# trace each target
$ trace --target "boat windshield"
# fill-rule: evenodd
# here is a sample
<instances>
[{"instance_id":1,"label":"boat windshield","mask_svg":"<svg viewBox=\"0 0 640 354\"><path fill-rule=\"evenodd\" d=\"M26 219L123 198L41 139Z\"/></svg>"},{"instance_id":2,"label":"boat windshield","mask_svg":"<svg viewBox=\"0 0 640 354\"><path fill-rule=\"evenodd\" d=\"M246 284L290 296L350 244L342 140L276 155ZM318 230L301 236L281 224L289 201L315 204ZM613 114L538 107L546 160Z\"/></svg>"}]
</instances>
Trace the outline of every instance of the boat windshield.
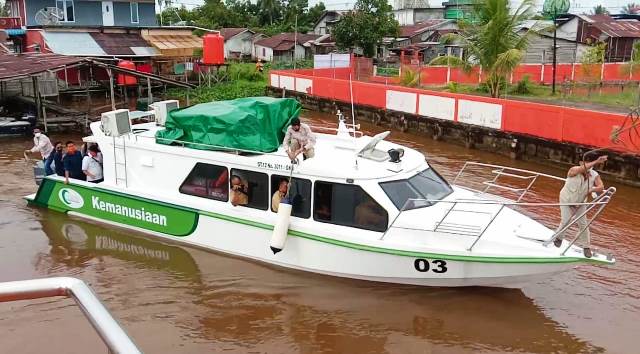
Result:
<instances>
[{"instance_id":1,"label":"boat windshield","mask_svg":"<svg viewBox=\"0 0 640 354\"><path fill-rule=\"evenodd\" d=\"M439 200L454 192L446 180L439 175L433 168L428 168L408 179L385 182L380 183L380 186L398 209L402 209L404 206L406 210L429 206L434 203L416 201L405 206L408 199L424 199Z\"/></svg>"}]
</instances>

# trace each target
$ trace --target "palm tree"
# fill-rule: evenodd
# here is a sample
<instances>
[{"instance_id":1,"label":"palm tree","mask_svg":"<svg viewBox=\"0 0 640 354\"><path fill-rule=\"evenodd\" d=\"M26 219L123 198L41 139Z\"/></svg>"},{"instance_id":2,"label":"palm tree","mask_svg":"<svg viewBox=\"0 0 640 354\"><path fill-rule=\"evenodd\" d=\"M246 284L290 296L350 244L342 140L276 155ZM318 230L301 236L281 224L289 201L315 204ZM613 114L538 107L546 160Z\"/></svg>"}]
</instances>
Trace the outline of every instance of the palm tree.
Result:
<instances>
[{"instance_id":1,"label":"palm tree","mask_svg":"<svg viewBox=\"0 0 640 354\"><path fill-rule=\"evenodd\" d=\"M608 15L609 13L609 12L605 7L601 5L596 5L592 10L592 15Z\"/></svg>"},{"instance_id":2,"label":"palm tree","mask_svg":"<svg viewBox=\"0 0 640 354\"><path fill-rule=\"evenodd\" d=\"M622 8L622 13L625 14L636 14L640 13L640 5L639 5L635 3L629 3Z\"/></svg>"},{"instance_id":3,"label":"palm tree","mask_svg":"<svg viewBox=\"0 0 640 354\"><path fill-rule=\"evenodd\" d=\"M457 42L467 51L466 60L462 61L458 58L444 57L437 58L439 63L447 62L451 65L456 65L468 68L472 65L479 65L487 75L486 84L492 97L499 97L500 89L505 85L507 75L511 73L523 58L524 51L528 45L529 30L523 34L517 32L521 24L532 17L534 5L534 0L524 0L514 11L511 7L509 0L482 0L476 4L471 22L460 21L460 33L444 37L444 42Z\"/></svg>"},{"instance_id":4,"label":"palm tree","mask_svg":"<svg viewBox=\"0 0 640 354\"><path fill-rule=\"evenodd\" d=\"M278 9L278 5L279 5L277 0L261 0L260 3L260 9L264 12L268 14L270 22L271 23L268 24L273 25L274 15L277 11Z\"/></svg>"}]
</instances>

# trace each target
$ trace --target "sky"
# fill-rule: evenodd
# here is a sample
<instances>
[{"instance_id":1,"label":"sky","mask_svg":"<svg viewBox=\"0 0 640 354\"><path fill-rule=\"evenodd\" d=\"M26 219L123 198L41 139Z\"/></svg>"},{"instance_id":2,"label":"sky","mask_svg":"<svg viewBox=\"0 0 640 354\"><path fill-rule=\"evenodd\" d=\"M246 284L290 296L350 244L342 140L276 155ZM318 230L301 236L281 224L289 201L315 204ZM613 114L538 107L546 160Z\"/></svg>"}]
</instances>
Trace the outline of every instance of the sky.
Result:
<instances>
[{"instance_id":1,"label":"sky","mask_svg":"<svg viewBox=\"0 0 640 354\"><path fill-rule=\"evenodd\" d=\"M600 4L607 8L611 13L615 13L619 12L621 7L630 2L635 2L632 0L570 0L571 6L570 12L577 13L589 12L595 6ZM323 2L328 9L347 9L352 7L356 0L324 0ZM205 2L203 0L173 0L174 3L184 4L189 8L194 7ZM432 7L437 7L442 5L440 4L446 0L429 0ZM541 8L544 0L534 0L539 8ZM309 0L309 4L312 6L322 0ZM520 1L516 0L512 0L513 5L519 5ZM389 0L392 5L394 0ZM637 4L640 1L635 0Z\"/></svg>"}]
</instances>

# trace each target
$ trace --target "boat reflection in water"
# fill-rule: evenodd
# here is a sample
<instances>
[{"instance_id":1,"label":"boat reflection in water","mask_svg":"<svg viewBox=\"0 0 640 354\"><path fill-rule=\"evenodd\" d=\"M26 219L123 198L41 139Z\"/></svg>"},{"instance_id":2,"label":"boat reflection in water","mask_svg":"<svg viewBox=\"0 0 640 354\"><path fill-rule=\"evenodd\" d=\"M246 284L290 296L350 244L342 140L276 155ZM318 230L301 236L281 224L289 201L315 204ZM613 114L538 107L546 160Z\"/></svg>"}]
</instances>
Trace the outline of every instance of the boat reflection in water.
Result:
<instances>
[{"instance_id":1,"label":"boat reflection in water","mask_svg":"<svg viewBox=\"0 0 640 354\"><path fill-rule=\"evenodd\" d=\"M581 352L599 352L603 350L575 337L550 318L519 290L488 288L425 288L409 286L393 286L278 269L245 260L150 240L134 232L105 227L69 218L65 214L47 213L40 219L51 246L50 254L39 256L40 269L44 272L65 267L68 272L75 273L97 265L105 273L92 283L98 293L125 292L130 296L112 296L108 306L121 313L121 317L145 317L179 329L175 338L167 337L165 341L174 345L181 342L188 348L191 342L204 343L215 350L278 352L353 352L366 353L389 352L417 353L432 352L460 352L461 348L472 351ZM136 338L143 348L145 341L152 342L153 338ZM136 324L124 321L123 325L136 328ZM167 273L169 277L158 276L158 272ZM139 326L153 325L143 321Z\"/></svg>"}]
</instances>

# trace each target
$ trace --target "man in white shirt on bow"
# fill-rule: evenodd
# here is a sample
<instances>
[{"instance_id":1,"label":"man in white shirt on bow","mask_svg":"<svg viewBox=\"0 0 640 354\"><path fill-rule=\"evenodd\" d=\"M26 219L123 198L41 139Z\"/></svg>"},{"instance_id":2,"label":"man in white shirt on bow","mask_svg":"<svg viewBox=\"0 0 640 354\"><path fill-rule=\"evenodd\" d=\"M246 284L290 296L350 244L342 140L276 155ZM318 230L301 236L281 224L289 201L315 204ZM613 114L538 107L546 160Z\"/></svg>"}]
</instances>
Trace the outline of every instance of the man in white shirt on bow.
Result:
<instances>
[{"instance_id":1,"label":"man in white shirt on bow","mask_svg":"<svg viewBox=\"0 0 640 354\"><path fill-rule=\"evenodd\" d=\"M34 136L33 140L34 146L30 149L24 151L27 153L31 153L40 152L43 161L45 165L45 171L46 175L50 175L54 173L51 168L52 158L52 153L54 148L49 138L45 134L44 135L38 127L33 130Z\"/></svg>"}]
</instances>

